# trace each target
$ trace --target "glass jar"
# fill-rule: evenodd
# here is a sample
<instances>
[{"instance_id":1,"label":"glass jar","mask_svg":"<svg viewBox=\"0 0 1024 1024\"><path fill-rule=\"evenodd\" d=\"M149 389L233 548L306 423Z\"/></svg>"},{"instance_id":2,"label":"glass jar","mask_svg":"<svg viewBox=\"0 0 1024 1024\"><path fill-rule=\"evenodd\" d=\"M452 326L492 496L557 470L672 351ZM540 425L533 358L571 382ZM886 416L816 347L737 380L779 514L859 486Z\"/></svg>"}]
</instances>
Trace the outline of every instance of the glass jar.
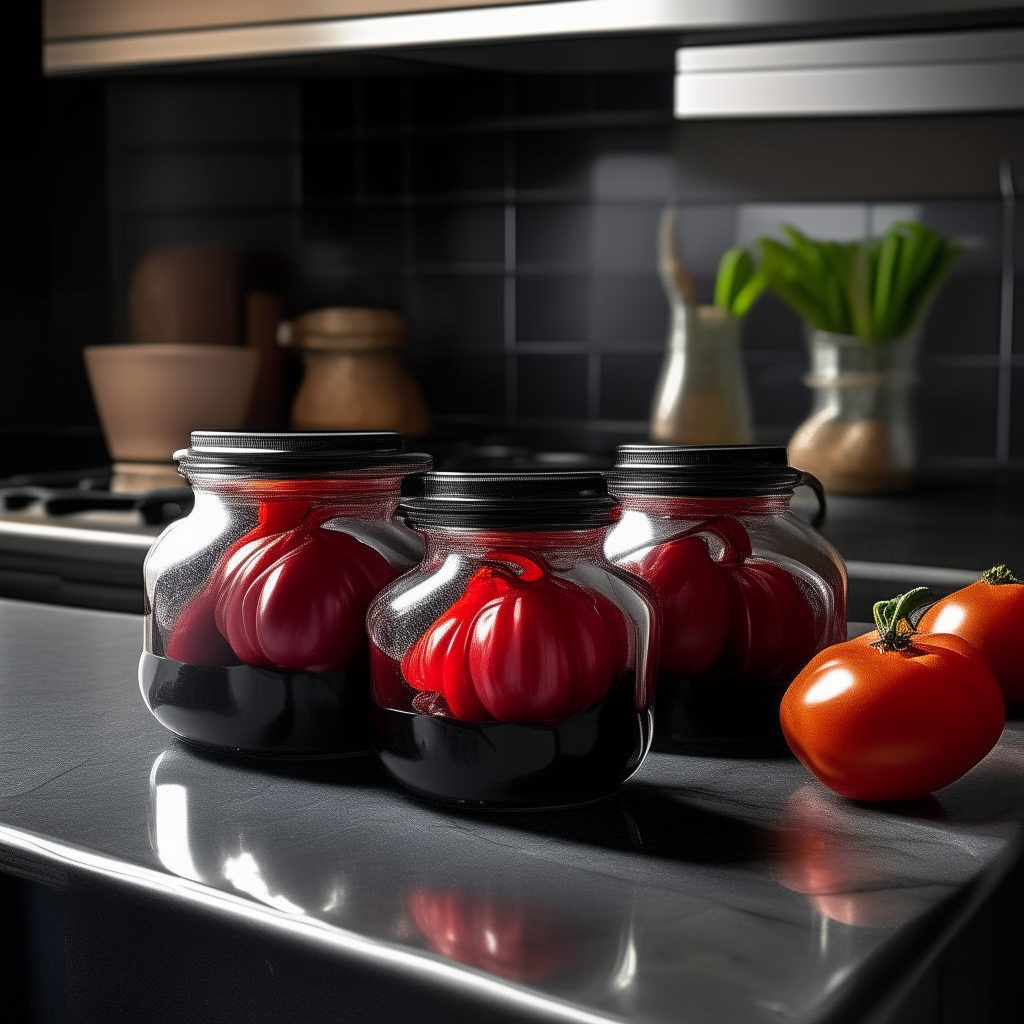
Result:
<instances>
[{"instance_id":1,"label":"glass jar","mask_svg":"<svg viewBox=\"0 0 1024 1024\"><path fill-rule=\"evenodd\" d=\"M402 434L381 432L257 433L202 431L191 434L191 447L175 453L181 471L195 490L195 507L189 516L170 525L153 544L144 566L146 594L145 647L139 666L140 688L154 716L173 733L198 744L252 754L298 756L335 756L370 751L368 647L364 624L366 608L377 592L421 559L423 546L416 534L391 521L403 476L430 466L430 456L405 452Z\"/></svg>"},{"instance_id":2,"label":"glass jar","mask_svg":"<svg viewBox=\"0 0 1024 1024\"><path fill-rule=\"evenodd\" d=\"M405 479L397 515L424 537L426 552L421 565L381 592L369 610L376 745L383 765L399 782L422 795L448 802L500 807L555 807L589 802L614 792L639 766L650 744L658 615L656 602L646 585L606 561L602 552L606 531L619 513L600 472L487 474L437 472Z\"/></svg>"},{"instance_id":3,"label":"glass jar","mask_svg":"<svg viewBox=\"0 0 1024 1024\"><path fill-rule=\"evenodd\" d=\"M824 515L824 497L818 480L787 465L786 448L769 446L676 447L638 444L619 447L609 486L624 511L620 520L609 532L604 549L609 560L645 579L657 593L663 615L654 742L657 748L706 753L764 754L787 749L778 722L778 705L788 683L817 651L845 639L846 571L840 555L814 528L790 513L790 500L797 485L813 486L819 501L819 521Z\"/></svg>"},{"instance_id":4,"label":"glass jar","mask_svg":"<svg viewBox=\"0 0 1024 1024\"><path fill-rule=\"evenodd\" d=\"M810 328L806 329L811 371L803 381L813 392L812 414L798 427L789 444L789 455L794 465L816 475L829 493L873 494L905 490L912 484L917 466L916 439L912 402L920 335L918 328L900 340L870 343L856 337Z\"/></svg>"}]
</instances>

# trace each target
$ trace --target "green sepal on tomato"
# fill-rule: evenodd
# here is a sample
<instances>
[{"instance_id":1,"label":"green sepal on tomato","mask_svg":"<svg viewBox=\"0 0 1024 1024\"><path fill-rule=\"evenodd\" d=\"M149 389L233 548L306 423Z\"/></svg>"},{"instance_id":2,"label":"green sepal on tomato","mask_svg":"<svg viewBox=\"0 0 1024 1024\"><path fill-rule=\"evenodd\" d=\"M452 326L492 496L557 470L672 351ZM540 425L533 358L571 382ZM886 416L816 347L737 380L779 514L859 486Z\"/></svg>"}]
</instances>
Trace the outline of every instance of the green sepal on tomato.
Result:
<instances>
[{"instance_id":1,"label":"green sepal on tomato","mask_svg":"<svg viewBox=\"0 0 1024 1024\"><path fill-rule=\"evenodd\" d=\"M1007 704L1024 704L1024 582L1017 578L1006 566L1000 565L987 570L978 581L934 603L925 613L917 626L920 633L950 633L961 637L971 643L985 658L994 672Z\"/></svg>"},{"instance_id":2,"label":"green sepal on tomato","mask_svg":"<svg viewBox=\"0 0 1024 1024\"><path fill-rule=\"evenodd\" d=\"M879 604L874 607L877 631L823 650L806 665L787 690L780 708L781 725L788 744L807 769L829 788L846 797L864 801L902 801L919 799L955 781L981 760L997 742L1005 722L1004 702L996 678L984 657L963 638L949 634L923 634L916 632L907 617L929 600L925 587Z\"/></svg>"}]
</instances>

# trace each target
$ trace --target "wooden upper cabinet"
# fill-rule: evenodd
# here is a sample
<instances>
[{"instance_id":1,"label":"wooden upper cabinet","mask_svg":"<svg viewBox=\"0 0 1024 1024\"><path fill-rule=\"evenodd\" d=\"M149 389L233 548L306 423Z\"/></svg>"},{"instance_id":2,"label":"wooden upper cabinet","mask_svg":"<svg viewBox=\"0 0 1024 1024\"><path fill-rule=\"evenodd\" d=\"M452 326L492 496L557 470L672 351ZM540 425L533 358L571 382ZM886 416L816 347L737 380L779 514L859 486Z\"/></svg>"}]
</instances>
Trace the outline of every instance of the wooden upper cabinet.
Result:
<instances>
[{"instance_id":1,"label":"wooden upper cabinet","mask_svg":"<svg viewBox=\"0 0 1024 1024\"><path fill-rule=\"evenodd\" d=\"M1021 0L205 0L44 0L44 68L48 74L98 73L131 67L182 66L270 58L292 59L345 52L366 52L549 39L577 40L586 53L575 63L590 67L610 62L609 70L616 70L619 49L627 67L637 60L630 49L612 46L588 50L595 37L637 35L674 43L679 32L795 27L805 22L871 22L865 34L874 35L899 16L901 32L908 28L908 18L985 9L990 18L1001 8L1020 8ZM536 70L529 48L518 48L524 70ZM652 67L669 66L661 47L652 58Z\"/></svg>"},{"instance_id":2,"label":"wooden upper cabinet","mask_svg":"<svg viewBox=\"0 0 1024 1024\"><path fill-rule=\"evenodd\" d=\"M413 12L536 2L531 0L447 0L44 0L44 35L47 40L79 39L195 29L224 28Z\"/></svg>"}]
</instances>

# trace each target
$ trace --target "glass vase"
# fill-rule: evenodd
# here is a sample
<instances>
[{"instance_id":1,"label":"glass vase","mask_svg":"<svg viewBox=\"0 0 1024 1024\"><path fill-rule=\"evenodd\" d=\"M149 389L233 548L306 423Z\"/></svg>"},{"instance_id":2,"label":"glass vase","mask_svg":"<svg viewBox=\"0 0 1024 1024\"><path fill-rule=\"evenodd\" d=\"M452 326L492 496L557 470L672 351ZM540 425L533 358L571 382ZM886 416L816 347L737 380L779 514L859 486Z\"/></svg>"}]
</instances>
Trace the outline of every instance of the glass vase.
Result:
<instances>
[{"instance_id":1,"label":"glass vase","mask_svg":"<svg viewBox=\"0 0 1024 1024\"><path fill-rule=\"evenodd\" d=\"M672 331L652 403L651 439L676 444L748 444L753 442L751 406L742 355L742 320L725 314L715 307L674 303Z\"/></svg>"},{"instance_id":2,"label":"glass vase","mask_svg":"<svg viewBox=\"0 0 1024 1024\"><path fill-rule=\"evenodd\" d=\"M919 329L893 341L868 343L857 337L807 327L810 371L803 381L813 393L812 412L791 437L789 448L790 464L816 476L831 494L877 494L909 489L916 472L917 456L912 400L920 338Z\"/></svg>"}]
</instances>

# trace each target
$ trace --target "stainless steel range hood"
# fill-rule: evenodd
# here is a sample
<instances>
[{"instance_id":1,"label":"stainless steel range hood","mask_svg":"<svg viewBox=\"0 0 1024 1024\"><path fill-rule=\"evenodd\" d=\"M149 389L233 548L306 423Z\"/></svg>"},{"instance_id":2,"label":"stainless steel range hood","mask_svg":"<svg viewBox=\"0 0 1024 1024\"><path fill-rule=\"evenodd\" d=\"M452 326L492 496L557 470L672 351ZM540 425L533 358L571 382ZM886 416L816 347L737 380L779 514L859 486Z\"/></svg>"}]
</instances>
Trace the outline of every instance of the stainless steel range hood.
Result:
<instances>
[{"instance_id":1,"label":"stainless steel range hood","mask_svg":"<svg viewBox=\"0 0 1024 1024\"><path fill-rule=\"evenodd\" d=\"M955 32L846 39L681 48L677 53L676 116L680 118L723 118L781 116L834 116L1014 110L1024 109L1024 28L993 31Z\"/></svg>"},{"instance_id":2,"label":"stainless steel range hood","mask_svg":"<svg viewBox=\"0 0 1024 1024\"><path fill-rule=\"evenodd\" d=\"M103 72L120 69L224 63L362 53L385 53L437 60L440 47L484 50L509 43L523 54L519 70L530 70L529 46L568 40L584 49L602 46L608 69L614 69L616 47L607 45L610 40L662 40L659 55L671 44L727 38L771 35L775 38L848 34L852 25L872 34L896 30L962 27L964 22L986 27L1020 19L1024 7L1019 0L559 0L552 2L509 0L499 5L485 5L476 0L145 0L45 0L44 63L48 74Z\"/></svg>"}]
</instances>

